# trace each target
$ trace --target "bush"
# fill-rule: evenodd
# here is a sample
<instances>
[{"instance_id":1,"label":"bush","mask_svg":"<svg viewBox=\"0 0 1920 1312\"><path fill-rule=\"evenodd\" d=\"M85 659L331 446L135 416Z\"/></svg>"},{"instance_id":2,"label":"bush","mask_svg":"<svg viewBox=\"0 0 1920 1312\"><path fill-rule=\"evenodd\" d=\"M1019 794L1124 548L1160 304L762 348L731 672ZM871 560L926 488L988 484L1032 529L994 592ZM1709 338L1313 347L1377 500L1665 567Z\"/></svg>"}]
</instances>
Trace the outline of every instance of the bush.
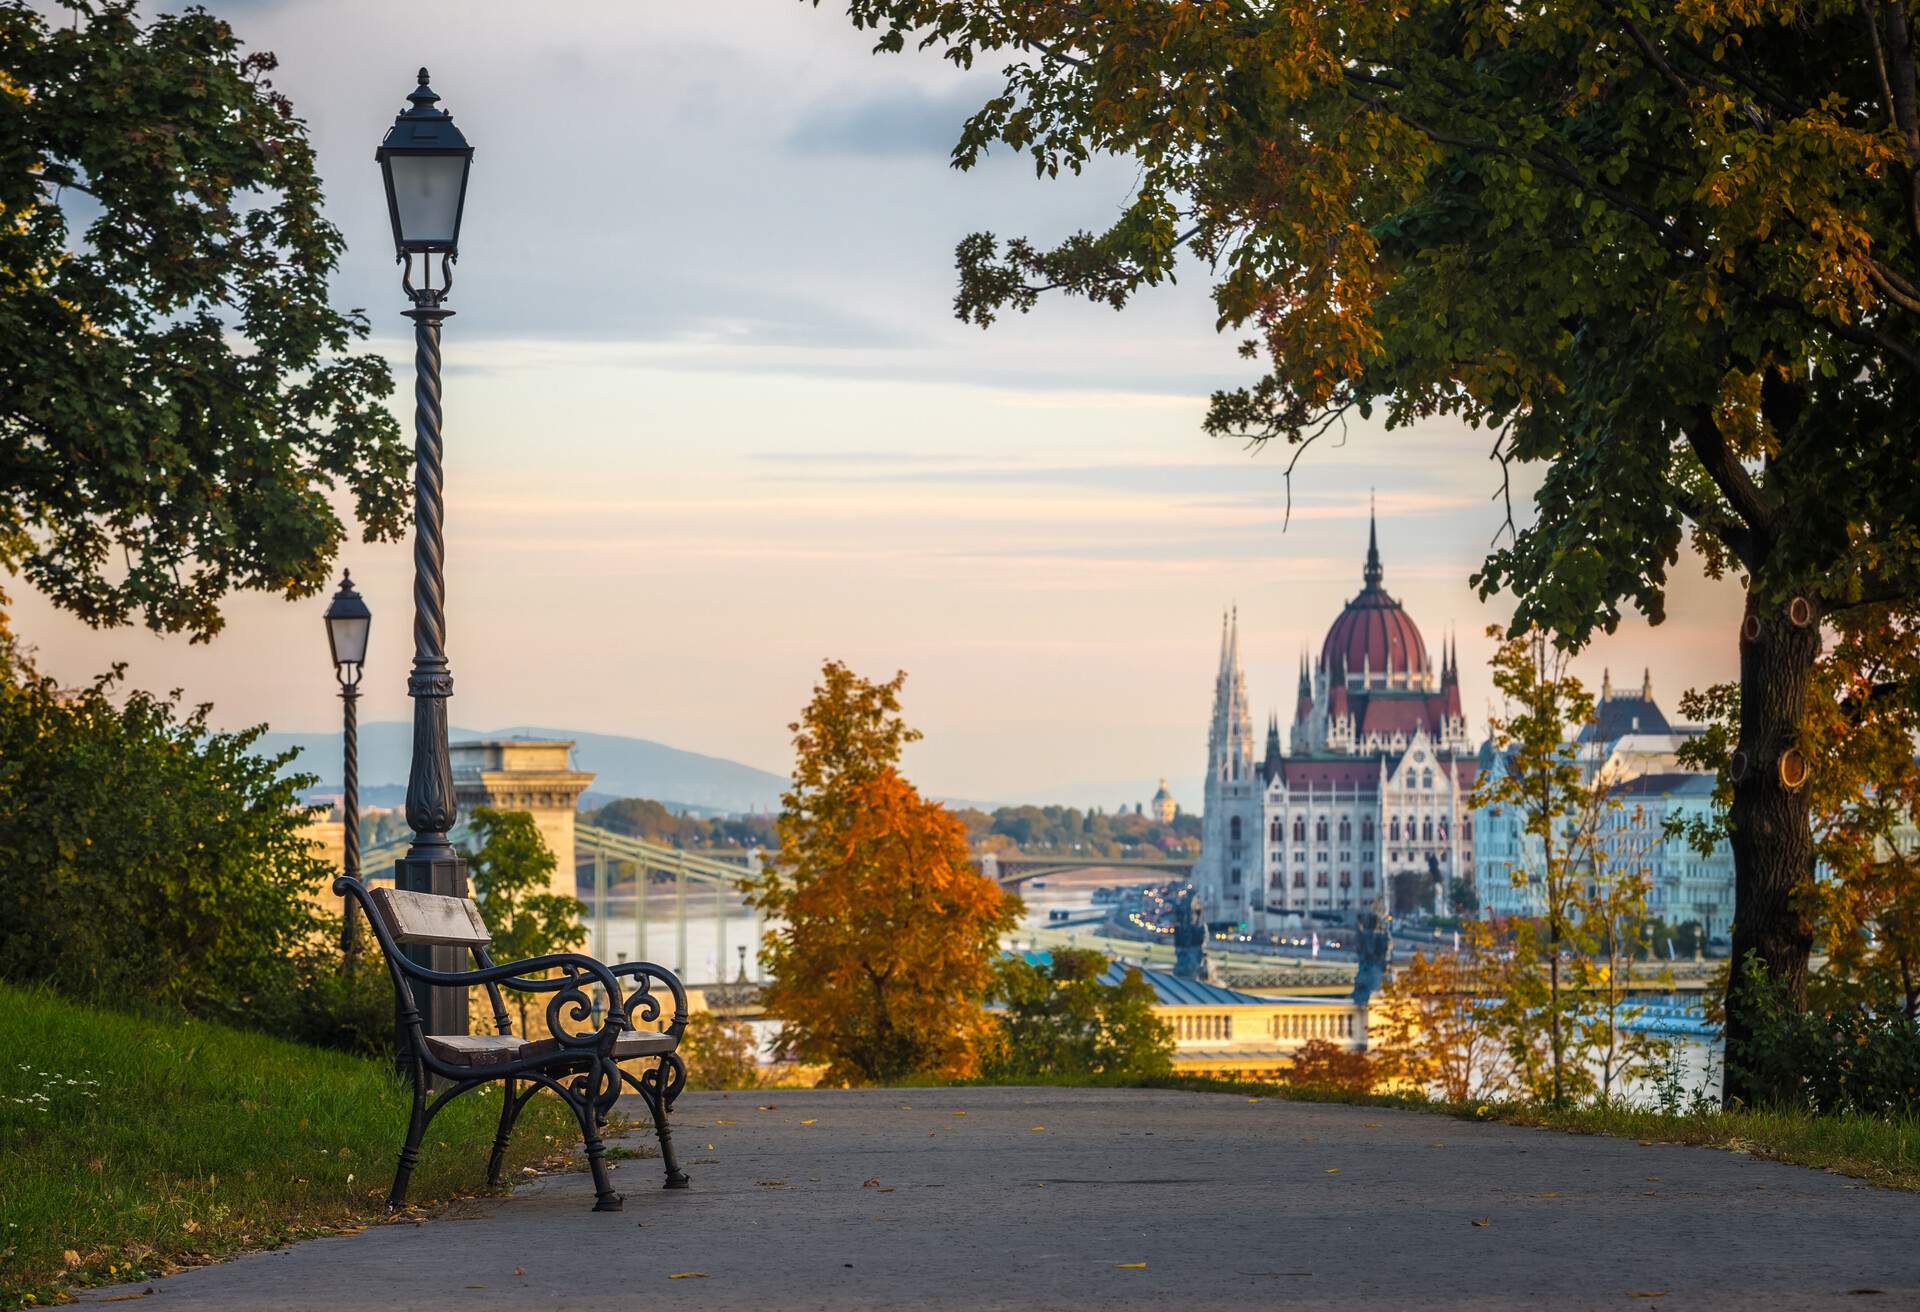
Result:
<instances>
[{"instance_id":1,"label":"bush","mask_svg":"<svg viewBox=\"0 0 1920 1312\"><path fill-rule=\"evenodd\" d=\"M1325 1039L1311 1039L1297 1050L1285 1078L1288 1086L1321 1092L1347 1094L1367 1094L1373 1092L1379 1078L1374 1063L1365 1052L1348 1051Z\"/></svg>"},{"instance_id":2,"label":"bush","mask_svg":"<svg viewBox=\"0 0 1920 1312\"><path fill-rule=\"evenodd\" d=\"M248 751L260 729L230 735L209 731L206 705L184 712L177 699L119 690L120 668L77 693L65 692L0 654L0 980L44 984L70 996L122 1005L156 1005L257 1026L297 1005L297 961L313 941L318 922L304 893L331 875L301 831L309 815L296 796L312 779L278 774L291 755L266 760Z\"/></svg>"},{"instance_id":3,"label":"bush","mask_svg":"<svg viewBox=\"0 0 1920 1312\"><path fill-rule=\"evenodd\" d=\"M1756 1022L1750 1039L1728 1049L1726 1065L1744 1087L1765 1091L1767 1105L1799 1108L1822 1114L1857 1113L1885 1116L1920 1113L1920 1027L1901 1013L1877 1013L1858 1003L1804 1011L1791 1006L1784 985L1769 976L1756 957L1750 957L1741 982L1742 998Z\"/></svg>"},{"instance_id":4,"label":"bush","mask_svg":"<svg viewBox=\"0 0 1920 1312\"><path fill-rule=\"evenodd\" d=\"M1137 969L1129 969L1118 984L1101 982L1109 960L1101 953L1080 949L1055 949L1042 967L1017 956L1005 957L997 965L992 1000L1000 1004L1001 1041L986 1063L985 1074L995 1080L1089 1076L1144 1078L1172 1073L1173 1031L1153 1014L1155 995Z\"/></svg>"}]
</instances>

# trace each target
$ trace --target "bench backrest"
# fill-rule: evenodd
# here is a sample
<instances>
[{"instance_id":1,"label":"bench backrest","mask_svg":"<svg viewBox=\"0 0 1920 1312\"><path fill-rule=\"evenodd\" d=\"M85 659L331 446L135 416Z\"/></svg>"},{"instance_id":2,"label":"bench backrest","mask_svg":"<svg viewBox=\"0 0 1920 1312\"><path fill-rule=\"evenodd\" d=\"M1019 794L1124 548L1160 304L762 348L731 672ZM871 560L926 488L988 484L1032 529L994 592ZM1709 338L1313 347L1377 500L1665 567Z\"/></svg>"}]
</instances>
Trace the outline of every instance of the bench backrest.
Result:
<instances>
[{"instance_id":1,"label":"bench backrest","mask_svg":"<svg viewBox=\"0 0 1920 1312\"><path fill-rule=\"evenodd\" d=\"M399 944L474 946L489 943L491 936L475 903L469 899L378 886L370 890L370 900L381 915L392 938Z\"/></svg>"}]
</instances>

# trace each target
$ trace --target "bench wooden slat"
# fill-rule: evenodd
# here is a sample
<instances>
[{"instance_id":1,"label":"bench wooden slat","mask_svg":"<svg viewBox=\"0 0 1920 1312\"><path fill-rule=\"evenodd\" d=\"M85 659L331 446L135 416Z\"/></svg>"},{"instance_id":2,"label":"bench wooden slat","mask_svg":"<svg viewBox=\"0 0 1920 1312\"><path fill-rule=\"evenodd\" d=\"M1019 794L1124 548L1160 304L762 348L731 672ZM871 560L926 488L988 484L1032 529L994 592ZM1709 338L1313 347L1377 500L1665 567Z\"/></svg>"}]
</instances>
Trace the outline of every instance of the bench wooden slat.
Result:
<instances>
[{"instance_id":1,"label":"bench wooden slat","mask_svg":"<svg viewBox=\"0 0 1920 1312\"><path fill-rule=\"evenodd\" d=\"M371 900L380 911L392 936L397 943L456 946L471 946L489 943L491 936L473 900L381 886L370 890Z\"/></svg>"}]
</instances>

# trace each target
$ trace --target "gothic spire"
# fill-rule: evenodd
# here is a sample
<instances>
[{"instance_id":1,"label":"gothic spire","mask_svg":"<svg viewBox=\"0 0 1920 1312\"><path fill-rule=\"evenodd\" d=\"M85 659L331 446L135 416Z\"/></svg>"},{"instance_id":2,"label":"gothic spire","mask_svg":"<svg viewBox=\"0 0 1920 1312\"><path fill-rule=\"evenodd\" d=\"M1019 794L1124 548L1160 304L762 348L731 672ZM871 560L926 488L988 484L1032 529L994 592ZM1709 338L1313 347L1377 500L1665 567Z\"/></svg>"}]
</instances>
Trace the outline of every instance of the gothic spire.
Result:
<instances>
[{"instance_id":1,"label":"gothic spire","mask_svg":"<svg viewBox=\"0 0 1920 1312\"><path fill-rule=\"evenodd\" d=\"M1377 523L1375 510L1370 493L1369 528L1369 543L1363 577L1366 586L1370 588L1379 587L1383 577L1383 570L1380 558L1377 540Z\"/></svg>"}]
</instances>

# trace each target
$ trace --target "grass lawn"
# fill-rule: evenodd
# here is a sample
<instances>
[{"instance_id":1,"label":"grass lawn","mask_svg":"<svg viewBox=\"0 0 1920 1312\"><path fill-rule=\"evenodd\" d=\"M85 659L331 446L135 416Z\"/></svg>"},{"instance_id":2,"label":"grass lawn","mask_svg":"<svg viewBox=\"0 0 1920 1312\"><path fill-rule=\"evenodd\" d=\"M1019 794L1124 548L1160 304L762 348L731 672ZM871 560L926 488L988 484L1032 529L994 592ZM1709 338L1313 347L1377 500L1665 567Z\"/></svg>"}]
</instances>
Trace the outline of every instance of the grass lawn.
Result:
<instances>
[{"instance_id":1,"label":"grass lawn","mask_svg":"<svg viewBox=\"0 0 1920 1312\"><path fill-rule=\"evenodd\" d=\"M381 1219L410 1100L405 1089L382 1064L206 1023L148 1019L83 1007L40 992L0 987L0 1308L57 1302L62 1287L145 1278L180 1266ZM410 1188L410 1201L420 1206L481 1190L501 1095L496 1087L459 1098L435 1120ZM574 1119L558 1101L544 1094L531 1103L515 1131L511 1170L553 1157L579 1140Z\"/></svg>"}]
</instances>

